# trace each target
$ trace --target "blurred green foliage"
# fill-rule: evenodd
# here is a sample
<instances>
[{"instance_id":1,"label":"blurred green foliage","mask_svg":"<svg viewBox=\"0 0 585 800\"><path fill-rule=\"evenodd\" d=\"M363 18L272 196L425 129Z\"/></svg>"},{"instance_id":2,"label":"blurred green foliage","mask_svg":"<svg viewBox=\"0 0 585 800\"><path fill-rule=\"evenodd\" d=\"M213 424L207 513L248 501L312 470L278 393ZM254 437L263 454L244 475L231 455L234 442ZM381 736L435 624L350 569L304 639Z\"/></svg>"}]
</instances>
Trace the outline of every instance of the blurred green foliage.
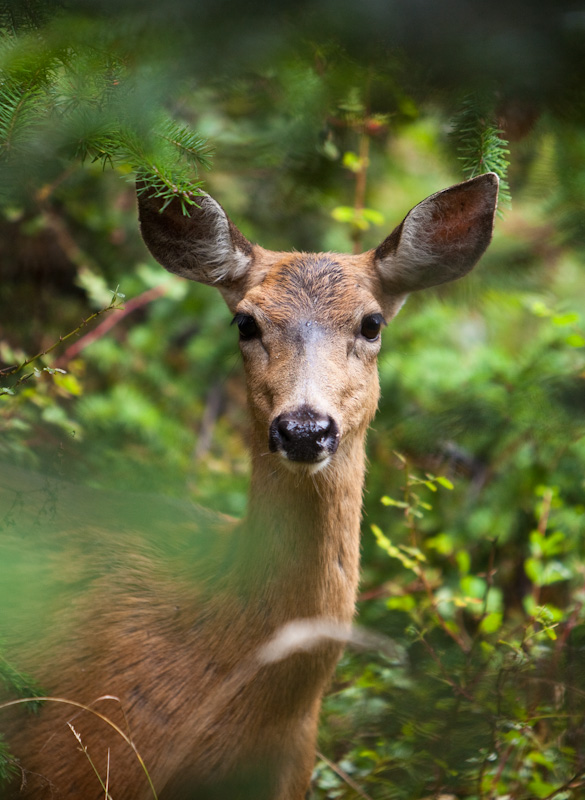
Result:
<instances>
[{"instance_id":1,"label":"blurred green foliage","mask_svg":"<svg viewBox=\"0 0 585 800\"><path fill-rule=\"evenodd\" d=\"M578 3L385 3L286 3L268 12L260 3L136 4L128 3L2 3L2 68L41 69L42 102L33 96L16 145L2 151L0 248L0 459L94 485L185 496L227 513L244 514L247 488L246 412L236 338L221 300L212 290L170 277L151 261L139 239L130 169L140 165L118 150L111 159L102 142L87 148L88 121L110 136L121 117L145 138L163 117L217 152L206 185L250 239L274 249L342 250L375 247L423 197L490 165L475 138L482 132L503 170L508 159L512 209L503 208L494 242L478 269L461 284L412 297L386 334L380 361L382 403L369 439L370 466L365 505L361 623L390 637L397 654L348 653L324 708L320 761L315 774L316 798L580 798L585 784L584 570L585 546L585 159L584 107L582 93L584 12ZM107 62L116 66L125 102L112 105L103 84Z\"/></svg>"}]
</instances>

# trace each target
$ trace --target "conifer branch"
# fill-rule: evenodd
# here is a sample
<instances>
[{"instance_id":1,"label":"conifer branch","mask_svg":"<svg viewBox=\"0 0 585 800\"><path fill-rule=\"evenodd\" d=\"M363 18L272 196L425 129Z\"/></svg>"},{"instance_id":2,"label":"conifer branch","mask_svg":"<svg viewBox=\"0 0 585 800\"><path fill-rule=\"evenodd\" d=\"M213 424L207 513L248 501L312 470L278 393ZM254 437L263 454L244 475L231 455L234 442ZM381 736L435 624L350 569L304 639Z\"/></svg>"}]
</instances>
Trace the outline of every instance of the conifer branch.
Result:
<instances>
[{"instance_id":1,"label":"conifer branch","mask_svg":"<svg viewBox=\"0 0 585 800\"><path fill-rule=\"evenodd\" d=\"M47 162L47 140L54 149L54 160L68 157L73 162L95 162L139 175L141 190L151 192L166 204L178 196L184 211L195 202L202 184L198 176L199 168L210 168L211 150L205 139L187 125L174 119L162 108L149 108L145 119L145 111L131 102L135 88L134 79L123 57L104 46L100 48L83 40L70 42L65 48L59 36L53 37L50 28L38 27L42 21L37 0L23 0L27 15L14 19L13 3L0 1L0 65L3 69L3 79L0 83L0 164L4 169L1 193L3 202L11 202L15 194L24 199L36 195L35 188L22 178L28 174L34 180L36 151L42 154L43 168Z\"/></svg>"},{"instance_id":2,"label":"conifer branch","mask_svg":"<svg viewBox=\"0 0 585 800\"><path fill-rule=\"evenodd\" d=\"M499 198L502 205L510 206L511 202L510 189L507 178L509 149L508 145L495 121L492 98L478 95L470 95L463 99L458 113L454 116L450 135L463 171L467 179L488 172L495 172L500 180Z\"/></svg>"}]
</instances>

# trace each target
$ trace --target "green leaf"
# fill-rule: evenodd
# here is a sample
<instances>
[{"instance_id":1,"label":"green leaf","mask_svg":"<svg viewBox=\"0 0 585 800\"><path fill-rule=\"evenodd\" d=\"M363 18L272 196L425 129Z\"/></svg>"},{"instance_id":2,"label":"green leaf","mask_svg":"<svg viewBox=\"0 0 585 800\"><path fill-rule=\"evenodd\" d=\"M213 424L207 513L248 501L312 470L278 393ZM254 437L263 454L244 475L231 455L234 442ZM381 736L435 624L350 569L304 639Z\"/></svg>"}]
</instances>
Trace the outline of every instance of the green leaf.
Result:
<instances>
[{"instance_id":1,"label":"green leaf","mask_svg":"<svg viewBox=\"0 0 585 800\"><path fill-rule=\"evenodd\" d=\"M552 323L556 326L561 327L569 325L578 323L580 320L580 315L575 312L568 312L563 314L557 314L552 317Z\"/></svg>"},{"instance_id":2,"label":"green leaf","mask_svg":"<svg viewBox=\"0 0 585 800\"><path fill-rule=\"evenodd\" d=\"M577 333L573 333L568 335L565 339L565 343L571 347L580 348L585 346L585 337Z\"/></svg>"},{"instance_id":3,"label":"green leaf","mask_svg":"<svg viewBox=\"0 0 585 800\"><path fill-rule=\"evenodd\" d=\"M539 751L533 750L527 755L527 759L531 761L536 764L543 766L550 771L554 771L556 767L554 760L547 756L543 753Z\"/></svg>"},{"instance_id":4,"label":"green leaf","mask_svg":"<svg viewBox=\"0 0 585 800\"><path fill-rule=\"evenodd\" d=\"M426 541L427 548L432 549L444 556L448 556L453 553L454 547L453 537L447 533L441 533L429 538Z\"/></svg>"},{"instance_id":5,"label":"green leaf","mask_svg":"<svg viewBox=\"0 0 585 800\"><path fill-rule=\"evenodd\" d=\"M493 612L488 614L481 620L480 627L481 632L485 634L491 634L497 632L502 627L503 615L498 612Z\"/></svg>"},{"instance_id":6,"label":"green leaf","mask_svg":"<svg viewBox=\"0 0 585 800\"><path fill-rule=\"evenodd\" d=\"M373 524L370 527L376 539L378 546L382 548L389 556L398 560L402 563L405 568L409 569L413 569L417 566L417 562L406 555L388 539L377 525Z\"/></svg>"},{"instance_id":7,"label":"green leaf","mask_svg":"<svg viewBox=\"0 0 585 800\"><path fill-rule=\"evenodd\" d=\"M415 599L411 594L404 595L390 598L386 601L386 607L390 610L399 610L409 612L415 609L417 604Z\"/></svg>"},{"instance_id":8,"label":"green leaf","mask_svg":"<svg viewBox=\"0 0 585 800\"><path fill-rule=\"evenodd\" d=\"M529 558L525 560L524 565L525 573L532 583L538 586L541 585L541 579L543 571L543 565L541 560L536 558Z\"/></svg>"},{"instance_id":9,"label":"green leaf","mask_svg":"<svg viewBox=\"0 0 585 800\"><path fill-rule=\"evenodd\" d=\"M530 311L536 316L541 317L550 317L553 313L550 308L546 305L544 301L540 300L534 300L530 307Z\"/></svg>"},{"instance_id":10,"label":"green leaf","mask_svg":"<svg viewBox=\"0 0 585 800\"><path fill-rule=\"evenodd\" d=\"M471 556L467 550L460 550L456 553L455 557L459 572L463 575L467 575L471 567Z\"/></svg>"},{"instance_id":11,"label":"green leaf","mask_svg":"<svg viewBox=\"0 0 585 800\"><path fill-rule=\"evenodd\" d=\"M75 375L67 374L63 375L59 374L54 374L54 383L57 385L71 396L79 396L83 393L82 387Z\"/></svg>"},{"instance_id":12,"label":"green leaf","mask_svg":"<svg viewBox=\"0 0 585 800\"><path fill-rule=\"evenodd\" d=\"M462 592L467 596L471 598L483 600L485 598L487 587L486 581L482 578L476 576L468 575L460 578L460 584Z\"/></svg>"},{"instance_id":13,"label":"green leaf","mask_svg":"<svg viewBox=\"0 0 585 800\"><path fill-rule=\"evenodd\" d=\"M355 215L355 211L353 207L347 206L338 206L332 210L331 214L332 218L339 222L349 223L353 222Z\"/></svg>"},{"instance_id":14,"label":"green leaf","mask_svg":"<svg viewBox=\"0 0 585 800\"><path fill-rule=\"evenodd\" d=\"M443 487L449 490L453 490L454 489L454 485L449 479L444 476L437 476L435 479L437 483L438 483Z\"/></svg>"},{"instance_id":15,"label":"green leaf","mask_svg":"<svg viewBox=\"0 0 585 800\"><path fill-rule=\"evenodd\" d=\"M409 508L408 503L402 501L398 501L386 495L381 498L381 503L386 506L389 506L403 508Z\"/></svg>"},{"instance_id":16,"label":"green leaf","mask_svg":"<svg viewBox=\"0 0 585 800\"><path fill-rule=\"evenodd\" d=\"M351 151L348 151L344 153L342 161L343 166L353 172L356 173L360 172L364 167L364 160L360 158L357 154Z\"/></svg>"},{"instance_id":17,"label":"green leaf","mask_svg":"<svg viewBox=\"0 0 585 800\"><path fill-rule=\"evenodd\" d=\"M378 211L374 209L368 208L362 208L361 213L364 219L368 222L374 225L379 226L383 225L385 221L384 215Z\"/></svg>"},{"instance_id":18,"label":"green leaf","mask_svg":"<svg viewBox=\"0 0 585 800\"><path fill-rule=\"evenodd\" d=\"M553 796L558 785L547 782L540 778L537 773L533 773L534 776L527 787L530 792L538 798L545 798L549 796Z\"/></svg>"}]
</instances>

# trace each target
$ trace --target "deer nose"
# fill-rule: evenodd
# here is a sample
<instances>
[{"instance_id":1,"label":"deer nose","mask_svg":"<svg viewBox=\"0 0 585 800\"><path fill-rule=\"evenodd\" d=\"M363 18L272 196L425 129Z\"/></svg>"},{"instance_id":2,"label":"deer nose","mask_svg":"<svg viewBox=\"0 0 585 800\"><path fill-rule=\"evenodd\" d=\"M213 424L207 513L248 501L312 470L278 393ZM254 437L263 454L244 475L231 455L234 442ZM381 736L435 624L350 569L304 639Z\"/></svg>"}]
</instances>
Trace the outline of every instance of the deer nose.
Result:
<instances>
[{"instance_id":1,"label":"deer nose","mask_svg":"<svg viewBox=\"0 0 585 800\"><path fill-rule=\"evenodd\" d=\"M292 461L312 463L320 461L336 452L339 441L339 429L332 417L321 414L308 407L304 406L294 411L278 415L271 423L269 431L269 447L272 452L281 452Z\"/></svg>"}]
</instances>

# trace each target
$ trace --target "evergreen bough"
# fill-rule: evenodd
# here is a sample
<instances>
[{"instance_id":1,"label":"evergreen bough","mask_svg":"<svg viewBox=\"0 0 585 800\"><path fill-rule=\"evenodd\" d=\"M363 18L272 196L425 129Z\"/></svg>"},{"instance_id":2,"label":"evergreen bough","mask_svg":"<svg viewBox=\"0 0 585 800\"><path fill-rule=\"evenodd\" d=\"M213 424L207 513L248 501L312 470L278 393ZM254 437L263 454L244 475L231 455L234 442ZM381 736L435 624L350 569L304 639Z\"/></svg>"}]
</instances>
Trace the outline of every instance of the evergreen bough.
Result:
<instances>
[{"instance_id":1,"label":"evergreen bough","mask_svg":"<svg viewBox=\"0 0 585 800\"><path fill-rule=\"evenodd\" d=\"M492 98L480 95L472 95L464 98L452 121L451 140L467 180L487 172L495 172L500 179L499 198L500 205L511 205L510 189L507 178L509 149L496 120Z\"/></svg>"},{"instance_id":2,"label":"evergreen bough","mask_svg":"<svg viewBox=\"0 0 585 800\"><path fill-rule=\"evenodd\" d=\"M113 166L128 174L139 174L141 191L150 191L167 202L178 196L184 208L196 202L200 186L199 168L209 168L211 152L207 142L188 125L177 121L140 79L132 53L120 51L118 40L110 40L104 26L81 18L65 17L51 3L27 0L19 3L0 3L0 12L0 204L23 203L42 186L50 183L72 167L87 160Z\"/></svg>"}]
</instances>

